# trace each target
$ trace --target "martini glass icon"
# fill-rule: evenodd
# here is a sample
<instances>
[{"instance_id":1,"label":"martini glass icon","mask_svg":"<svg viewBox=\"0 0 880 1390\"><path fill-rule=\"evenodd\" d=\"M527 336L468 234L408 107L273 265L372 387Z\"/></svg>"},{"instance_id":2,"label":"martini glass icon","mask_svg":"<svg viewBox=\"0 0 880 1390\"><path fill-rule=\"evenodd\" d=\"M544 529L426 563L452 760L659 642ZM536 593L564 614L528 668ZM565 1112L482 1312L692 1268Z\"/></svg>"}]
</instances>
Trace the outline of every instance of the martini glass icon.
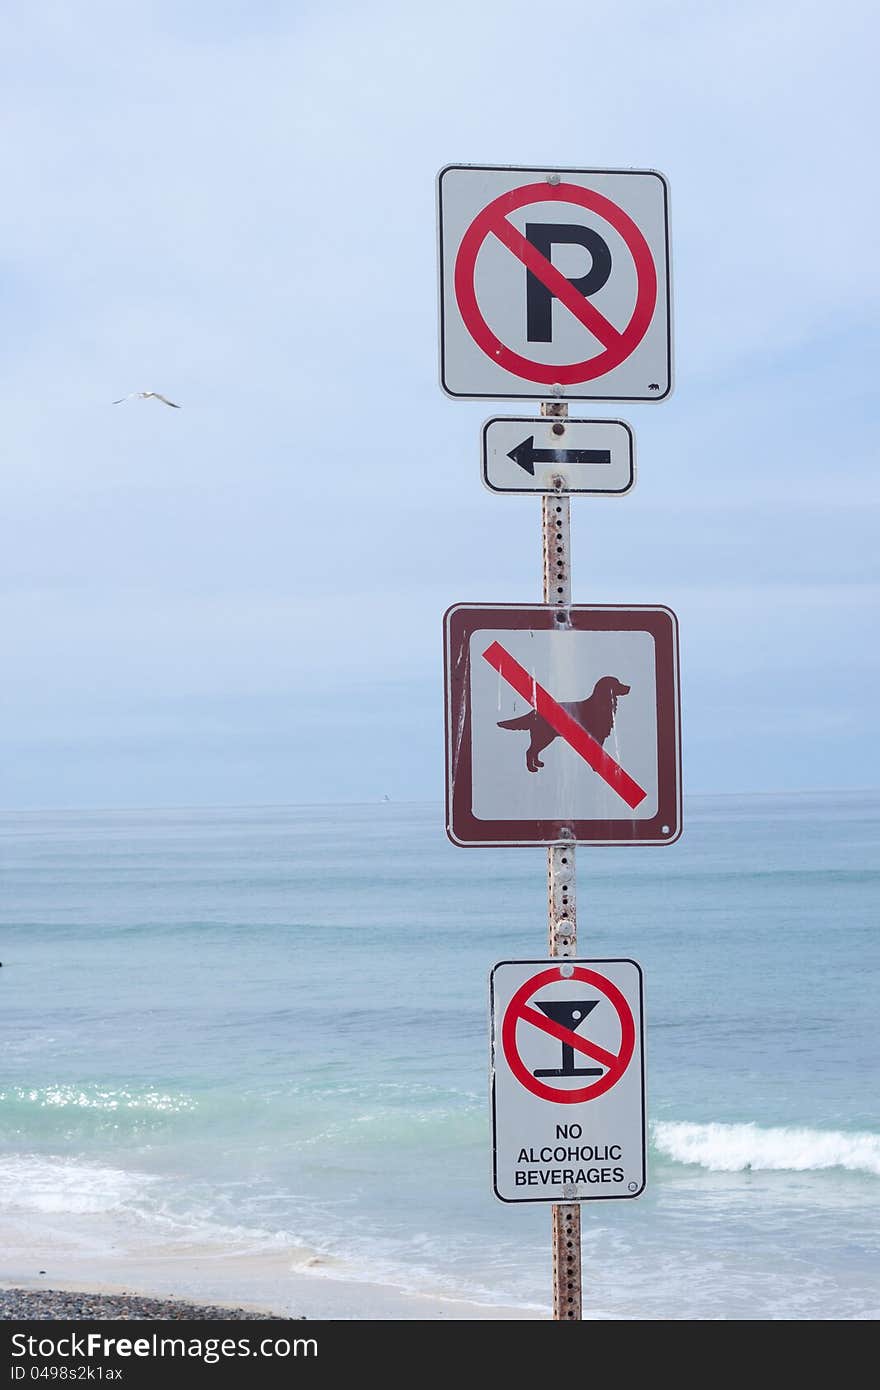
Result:
<instances>
[{"instance_id":1,"label":"martini glass icon","mask_svg":"<svg viewBox=\"0 0 880 1390\"><path fill-rule=\"evenodd\" d=\"M598 1004L599 1000L586 1001L580 1000L548 1000L543 1002L535 1001L537 1006L548 1018L573 1032ZM568 1077L599 1076L603 1075L604 1069L600 1067L579 1068L574 1066L574 1048L566 1042L562 1042L562 1064L560 1068L541 1069L535 1070L533 1074L536 1078L547 1077Z\"/></svg>"}]
</instances>

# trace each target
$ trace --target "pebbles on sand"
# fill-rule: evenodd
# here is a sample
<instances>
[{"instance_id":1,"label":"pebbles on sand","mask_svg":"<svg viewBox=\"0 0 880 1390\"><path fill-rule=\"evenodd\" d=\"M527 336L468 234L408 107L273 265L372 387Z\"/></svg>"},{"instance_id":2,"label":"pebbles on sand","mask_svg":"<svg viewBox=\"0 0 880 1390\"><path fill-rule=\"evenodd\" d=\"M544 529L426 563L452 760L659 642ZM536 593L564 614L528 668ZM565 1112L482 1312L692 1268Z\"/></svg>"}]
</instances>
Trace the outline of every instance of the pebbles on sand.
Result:
<instances>
[{"instance_id":1,"label":"pebbles on sand","mask_svg":"<svg viewBox=\"0 0 880 1390\"><path fill-rule=\"evenodd\" d=\"M166 1300L127 1294L105 1294L70 1292L52 1290L0 1289L0 1320L67 1320L80 1319L96 1321L111 1320L283 1320L280 1315L209 1305L196 1305L176 1300Z\"/></svg>"}]
</instances>

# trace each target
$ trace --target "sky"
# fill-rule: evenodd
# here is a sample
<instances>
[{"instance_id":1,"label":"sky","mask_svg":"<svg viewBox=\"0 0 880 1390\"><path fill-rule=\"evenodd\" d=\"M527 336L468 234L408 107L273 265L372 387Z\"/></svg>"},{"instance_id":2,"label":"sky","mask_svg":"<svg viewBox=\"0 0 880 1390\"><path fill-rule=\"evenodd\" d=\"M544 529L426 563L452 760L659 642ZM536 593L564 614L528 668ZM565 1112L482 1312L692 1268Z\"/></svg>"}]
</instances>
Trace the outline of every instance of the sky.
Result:
<instances>
[{"instance_id":1,"label":"sky","mask_svg":"<svg viewBox=\"0 0 880 1390\"><path fill-rule=\"evenodd\" d=\"M0 621L3 638L0 805L28 809L442 799L444 782L442 616L456 602L537 602L541 595L540 501L492 494L480 483L479 428L490 415L529 412L507 402L450 400L438 385L435 180L446 163L660 169L670 185L675 387L668 400L581 411L625 418L635 430L639 481L627 498L572 501L573 601L666 604L680 619L684 788L688 794L878 787L878 402L877 8L866 0L825 3L556 2L548 13L525 3L274 3L11 3L0 16L3 318ZM146 388L182 403L176 412L153 401L110 402Z\"/></svg>"}]
</instances>

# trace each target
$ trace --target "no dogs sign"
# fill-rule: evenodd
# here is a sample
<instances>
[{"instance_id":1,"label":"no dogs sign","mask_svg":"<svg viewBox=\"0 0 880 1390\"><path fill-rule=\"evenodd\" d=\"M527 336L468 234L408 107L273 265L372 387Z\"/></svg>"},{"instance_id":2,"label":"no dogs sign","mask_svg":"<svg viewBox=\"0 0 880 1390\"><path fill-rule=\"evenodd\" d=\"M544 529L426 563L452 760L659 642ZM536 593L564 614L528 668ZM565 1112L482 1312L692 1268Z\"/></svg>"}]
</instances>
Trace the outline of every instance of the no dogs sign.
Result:
<instances>
[{"instance_id":1,"label":"no dogs sign","mask_svg":"<svg viewBox=\"0 0 880 1390\"><path fill-rule=\"evenodd\" d=\"M602 844L672 843L680 834L680 775L677 622L668 608L580 607L561 610L548 605L457 605L447 612L444 625L446 685L447 831L456 845L553 844L566 841Z\"/></svg>"},{"instance_id":2,"label":"no dogs sign","mask_svg":"<svg viewBox=\"0 0 880 1390\"><path fill-rule=\"evenodd\" d=\"M492 1050L493 1187L503 1201L575 1201L635 1197L645 1186L645 1109L642 969L629 959L557 959L508 962L495 965L490 978Z\"/></svg>"},{"instance_id":3,"label":"no dogs sign","mask_svg":"<svg viewBox=\"0 0 880 1390\"><path fill-rule=\"evenodd\" d=\"M450 165L440 171L438 185L441 334L441 384L449 396L502 398L547 397L594 400L659 400L671 391L671 331L667 185L657 172Z\"/></svg>"}]
</instances>

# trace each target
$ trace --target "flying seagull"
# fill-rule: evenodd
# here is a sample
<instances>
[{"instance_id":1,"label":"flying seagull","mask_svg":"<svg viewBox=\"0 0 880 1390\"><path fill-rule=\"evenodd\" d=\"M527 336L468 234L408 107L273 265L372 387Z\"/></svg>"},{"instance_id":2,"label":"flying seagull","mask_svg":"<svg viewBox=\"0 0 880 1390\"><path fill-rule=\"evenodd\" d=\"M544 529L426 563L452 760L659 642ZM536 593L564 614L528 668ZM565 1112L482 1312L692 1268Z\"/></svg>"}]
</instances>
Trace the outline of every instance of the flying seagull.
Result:
<instances>
[{"instance_id":1,"label":"flying seagull","mask_svg":"<svg viewBox=\"0 0 880 1390\"><path fill-rule=\"evenodd\" d=\"M160 393L152 391L142 391L132 393L111 403L118 404L133 398L145 399L154 398L173 408L181 408L178 404L170 400Z\"/></svg>"}]
</instances>

